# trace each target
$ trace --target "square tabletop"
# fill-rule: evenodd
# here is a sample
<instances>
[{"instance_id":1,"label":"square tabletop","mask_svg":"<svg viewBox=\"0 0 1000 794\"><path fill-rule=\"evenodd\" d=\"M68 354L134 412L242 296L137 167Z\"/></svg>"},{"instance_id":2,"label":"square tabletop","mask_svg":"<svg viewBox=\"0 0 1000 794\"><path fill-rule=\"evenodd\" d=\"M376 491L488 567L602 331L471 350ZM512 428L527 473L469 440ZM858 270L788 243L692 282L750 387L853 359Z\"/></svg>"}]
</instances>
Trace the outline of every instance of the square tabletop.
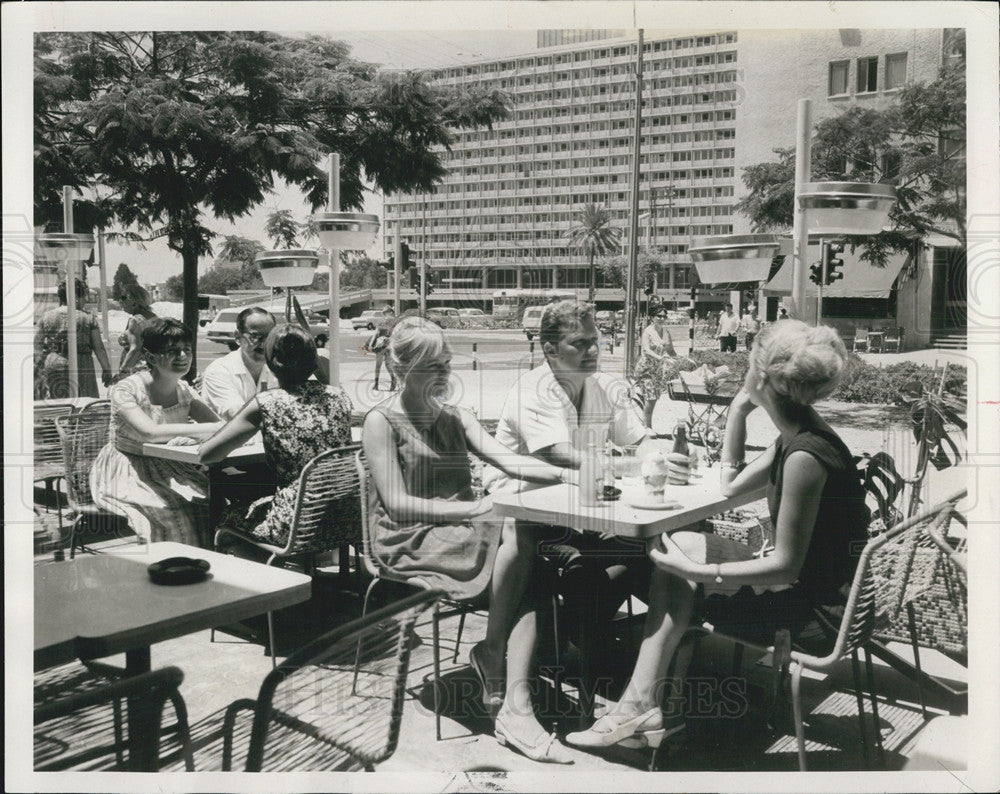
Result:
<instances>
[{"instance_id":1,"label":"square tabletop","mask_svg":"<svg viewBox=\"0 0 1000 794\"><path fill-rule=\"evenodd\" d=\"M34 639L35 669L41 669L77 658L97 658L147 647L153 643L255 616L307 600L311 593L311 579L308 575L174 542L159 542L146 545L125 545L101 554L79 556L74 559L37 566L34 570ZM146 569L150 563L177 556L206 559L211 565L207 578L195 584L169 586L152 583Z\"/></svg>"},{"instance_id":2,"label":"square tabletop","mask_svg":"<svg viewBox=\"0 0 1000 794\"><path fill-rule=\"evenodd\" d=\"M666 486L665 503L677 503L673 509L645 509L632 506L630 502L644 501L643 486L636 480L615 480L623 491L618 501L604 502L596 506L580 505L578 486L561 484L526 490L517 493L501 492L492 495L494 506L500 515L543 524L568 527L580 531L609 532L622 537L647 538L665 532L682 529L724 511L744 505L763 497L766 489L760 489L728 498L722 494L717 470L709 470L701 477L693 478L690 484L683 486Z\"/></svg>"}]
</instances>

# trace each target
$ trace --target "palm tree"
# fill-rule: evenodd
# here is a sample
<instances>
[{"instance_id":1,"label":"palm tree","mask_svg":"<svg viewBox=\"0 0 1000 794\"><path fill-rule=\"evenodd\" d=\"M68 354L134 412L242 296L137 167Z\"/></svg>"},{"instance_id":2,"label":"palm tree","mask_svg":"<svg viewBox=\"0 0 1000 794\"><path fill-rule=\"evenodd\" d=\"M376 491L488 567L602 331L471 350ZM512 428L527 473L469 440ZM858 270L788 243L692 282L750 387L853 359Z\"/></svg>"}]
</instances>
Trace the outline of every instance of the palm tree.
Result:
<instances>
[{"instance_id":1,"label":"palm tree","mask_svg":"<svg viewBox=\"0 0 1000 794\"><path fill-rule=\"evenodd\" d=\"M267 216L264 228L265 233L276 247L283 245L288 250L298 246L298 234L300 230L300 226L293 218L290 210L275 210Z\"/></svg>"},{"instance_id":2,"label":"palm tree","mask_svg":"<svg viewBox=\"0 0 1000 794\"><path fill-rule=\"evenodd\" d=\"M618 240L621 233L619 229L611 226L611 218L605 207L592 203L587 203L577 213L576 225L566 233L570 240L571 247L586 251L589 257L589 286L588 301L593 302L595 298L596 280L595 258L598 254L604 256L618 249Z\"/></svg>"}]
</instances>

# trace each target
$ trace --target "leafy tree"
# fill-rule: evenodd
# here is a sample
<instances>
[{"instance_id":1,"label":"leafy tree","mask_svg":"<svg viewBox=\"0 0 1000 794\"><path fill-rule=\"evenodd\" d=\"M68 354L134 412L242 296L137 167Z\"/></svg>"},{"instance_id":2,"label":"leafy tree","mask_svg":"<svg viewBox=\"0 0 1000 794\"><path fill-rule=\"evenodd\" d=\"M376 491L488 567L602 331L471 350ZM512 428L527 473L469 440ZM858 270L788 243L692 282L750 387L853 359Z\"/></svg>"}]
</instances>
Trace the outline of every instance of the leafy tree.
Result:
<instances>
[{"instance_id":1,"label":"leafy tree","mask_svg":"<svg viewBox=\"0 0 1000 794\"><path fill-rule=\"evenodd\" d=\"M388 281L387 272L376 260L364 256L352 260L340 274L341 287L359 289L376 289L385 287Z\"/></svg>"},{"instance_id":2,"label":"leafy tree","mask_svg":"<svg viewBox=\"0 0 1000 794\"><path fill-rule=\"evenodd\" d=\"M893 105L882 111L855 106L817 124L812 149L812 176L813 180L881 182L894 185L898 200L890 215L890 230L874 236L848 237L850 243L864 247L861 259L883 267L890 251L909 251L920 238L932 233L951 237L964 245L966 237L966 156L965 61L960 56L949 60L932 83L915 83L900 90ZM736 209L750 218L754 231L769 231L792 226L794 187L794 149L774 149L778 162L754 164L744 169L743 180L750 193L736 205Z\"/></svg>"},{"instance_id":3,"label":"leafy tree","mask_svg":"<svg viewBox=\"0 0 1000 794\"><path fill-rule=\"evenodd\" d=\"M566 233L570 240L570 246L586 252L589 258L589 284L588 301L593 302L595 296L596 280L595 257L607 255L618 248L618 240L621 233L619 229L612 227L610 215L604 207L588 202L577 213L576 224Z\"/></svg>"},{"instance_id":4,"label":"leafy tree","mask_svg":"<svg viewBox=\"0 0 1000 794\"><path fill-rule=\"evenodd\" d=\"M666 256L659 251L642 249L638 252L637 261L637 285L641 285L651 280L656 269L667 262ZM605 260L601 266L605 281L608 286L625 289L627 283L628 257L624 256L617 256Z\"/></svg>"},{"instance_id":5,"label":"leafy tree","mask_svg":"<svg viewBox=\"0 0 1000 794\"><path fill-rule=\"evenodd\" d=\"M431 190L444 174L443 156L455 128L488 125L507 114L504 95L476 87L437 87L418 74L381 74L376 66L351 59L347 45L318 37L288 37L269 32L42 33L35 38L35 207L38 224L60 218L61 185L74 185L93 200L79 203L79 228L118 226L118 236L136 242L165 236L168 246L181 256L185 325L197 327L198 258L211 254L214 233L205 223L212 218L236 219L260 204L273 189L275 176L303 189L314 209L326 204L327 176L320 164L329 151L341 154L340 202L344 209L360 208L366 178L382 192Z\"/></svg>"},{"instance_id":6,"label":"leafy tree","mask_svg":"<svg viewBox=\"0 0 1000 794\"><path fill-rule=\"evenodd\" d=\"M292 218L291 210L276 210L268 215L264 229L265 233L271 240L275 248L293 249L299 246L298 235L301 226Z\"/></svg>"},{"instance_id":7,"label":"leafy tree","mask_svg":"<svg viewBox=\"0 0 1000 794\"><path fill-rule=\"evenodd\" d=\"M182 301L184 296L183 283L182 275L178 274L169 277L165 280L164 285L166 297L169 301Z\"/></svg>"},{"instance_id":8,"label":"leafy tree","mask_svg":"<svg viewBox=\"0 0 1000 794\"><path fill-rule=\"evenodd\" d=\"M129 300L130 298L143 290L136 276L126 263L120 263L117 268L113 277L111 295L112 299L120 303L124 300Z\"/></svg>"}]
</instances>

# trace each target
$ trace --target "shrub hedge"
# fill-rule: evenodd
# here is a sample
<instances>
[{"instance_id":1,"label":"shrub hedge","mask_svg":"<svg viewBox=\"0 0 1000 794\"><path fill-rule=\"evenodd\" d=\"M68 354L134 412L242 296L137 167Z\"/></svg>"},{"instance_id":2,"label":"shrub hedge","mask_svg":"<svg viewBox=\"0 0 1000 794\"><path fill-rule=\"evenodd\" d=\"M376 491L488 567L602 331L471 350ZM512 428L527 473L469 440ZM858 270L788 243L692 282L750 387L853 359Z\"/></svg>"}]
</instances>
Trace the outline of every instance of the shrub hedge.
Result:
<instances>
[{"instance_id":1,"label":"shrub hedge","mask_svg":"<svg viewBox=\"0 0 1000 794\"><path fill-rule=\"evenodd\" d=\"M915 381L929 389L936 388L940 374L940 369L936 376L932 367L914 362L902 362L885 366L877 366L865 361L855 354L850 353L844 375L837 391L830 398L839 401L872 404L905 404L901 396L904 386ZM748 368L748 353L744 351L722 353L712 349L700 350L696 349L687 360L679 360L678 371L689 371L706 364L714 369L724 365L729 367L732 378L742 381ZM967 379L967 369L961 366L949 365L944 391L964 401L966 395Z\"/></svg>"}]
</instances>

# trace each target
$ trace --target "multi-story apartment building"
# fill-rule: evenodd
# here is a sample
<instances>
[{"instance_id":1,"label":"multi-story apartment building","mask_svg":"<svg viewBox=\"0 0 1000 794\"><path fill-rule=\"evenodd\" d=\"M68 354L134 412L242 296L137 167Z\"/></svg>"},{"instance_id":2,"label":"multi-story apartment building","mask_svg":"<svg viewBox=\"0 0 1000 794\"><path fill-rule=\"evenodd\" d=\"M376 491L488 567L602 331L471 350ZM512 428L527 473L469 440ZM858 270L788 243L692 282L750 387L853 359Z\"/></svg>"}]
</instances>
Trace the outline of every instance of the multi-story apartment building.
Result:
<instances>
[{"instance_id":1,"label":"multi-story apartment building","mask_svg":"<svg viewBox=\"0 0 1000 794\"><path fill-rule=\"evenodd\" d=\"M564 44L554 35L539 36L539 49L531 53L433 70L433 78L446 85L483 85L504 91L510 96L511 117L492 128L458 132L447 161L448 175L432 193L385 197L385 247L390 252L398 235L429 268L436 301L487 300L495 290L509 288L587 288L587 254L571 248L567 236L582 205L590 202L606 207L627 248L636 88L637 38L609 38ZM686 251L694 237L749 232L749 221L733 209L744 190L740 177L744 166L774 159L772 148L793 146L797 99L812 99L814 123L854 103L883 108L906 82L934 79L941 64L944 30L899 30L711 31L674 35L648 30L644 46L639 201L642 217L639 243L664 249L669 263L658 276L659 293L667 300L685 300L696 275ZM605 287L599 271L597 303L622 302L622 290ZM705 290L700 300L720 301L723 295Z\"/></svg>"}]
</instances>

